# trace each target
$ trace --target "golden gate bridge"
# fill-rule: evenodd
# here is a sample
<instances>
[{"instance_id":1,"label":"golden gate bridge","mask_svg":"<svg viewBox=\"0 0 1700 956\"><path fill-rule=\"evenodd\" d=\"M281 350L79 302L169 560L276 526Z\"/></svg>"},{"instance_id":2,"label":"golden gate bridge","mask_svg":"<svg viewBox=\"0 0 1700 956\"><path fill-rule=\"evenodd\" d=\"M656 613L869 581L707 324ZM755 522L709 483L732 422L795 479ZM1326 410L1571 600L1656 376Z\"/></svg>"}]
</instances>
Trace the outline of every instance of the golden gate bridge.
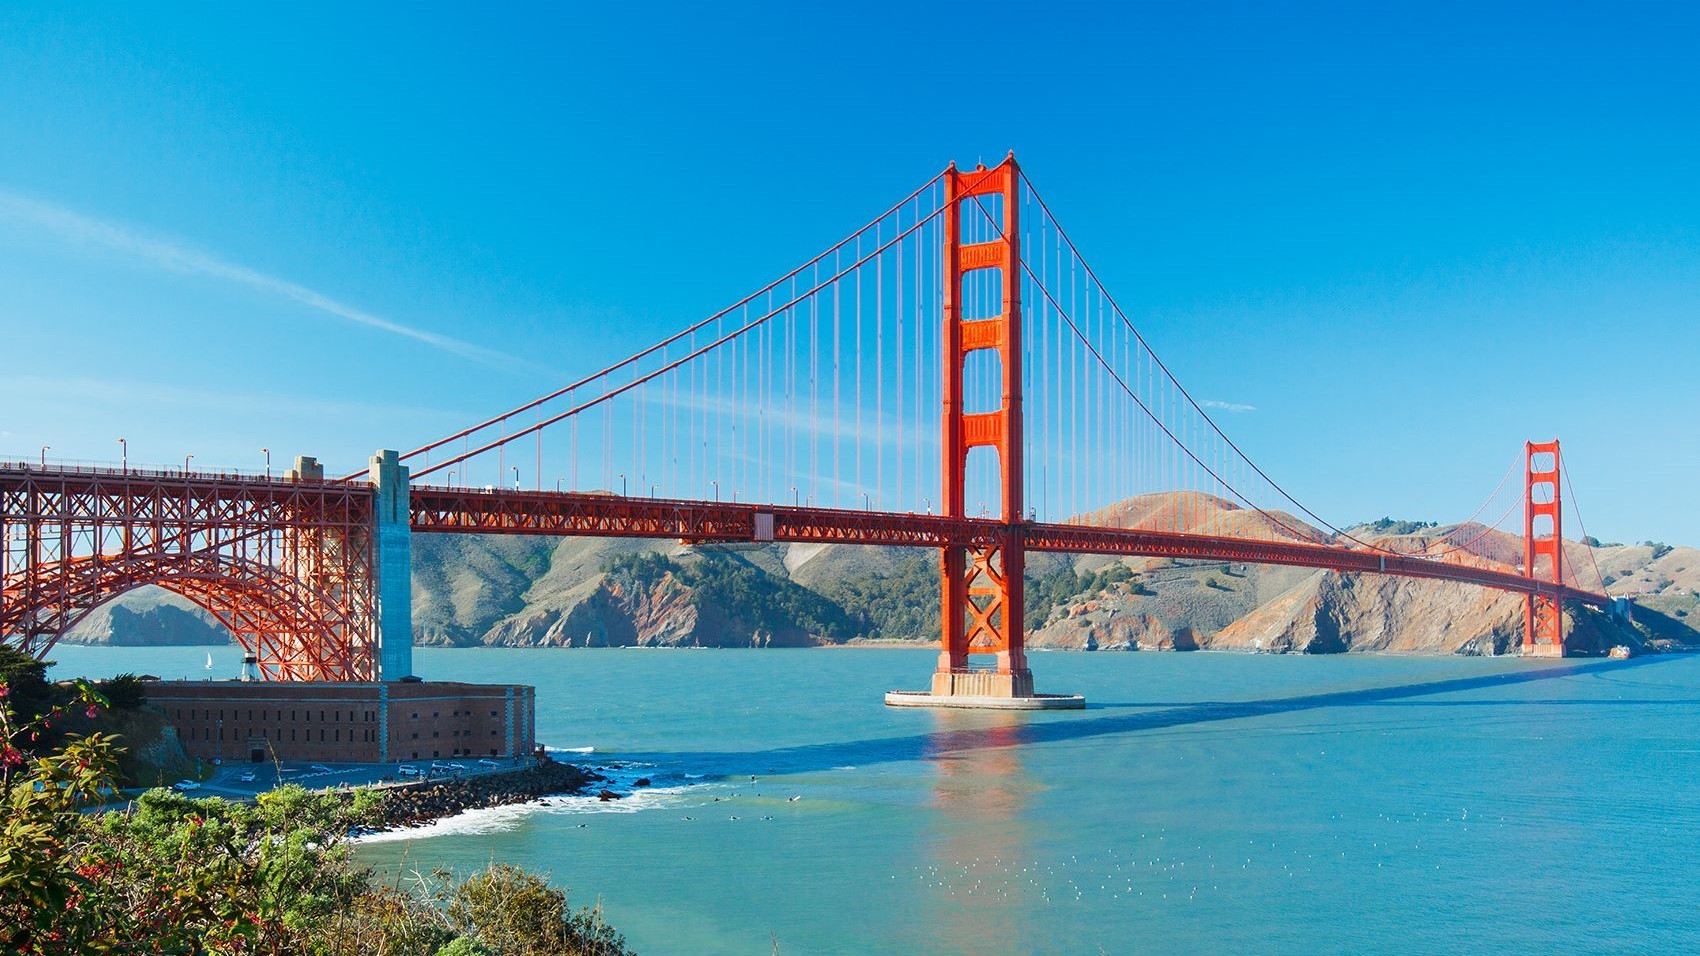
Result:
<instances>
[{"instance_id":1,"label":"golden gate bridge","mask_svg":"<svg viewBox=\"0 0 1700 956\"><path fill-rule=\"evenodd\" d=\"M930 694L887 699L894 703L1072 705L1080 699L1036 695L1024 648L1024 565L1027 552L1065 552L1278 564L1461 582L1525 595L1524 655L1562 656L1566 601L1626 612L1564 549L1559 442L1529 442L1522 451L1523 492L1492 525L1468 522L1408 545L1342 530L1303 505L1247 456L1177 380L1111 295L1011 155L994 168L946 169L847 237L756 292L647 348L539 398L404 453L379 452L366 471L334 477L307 456L282 475L71 465L40 461L0 462L0 640L39 657L95 607L137 587L157 584L197 603L232 632L268 680L392 680L411 674L410 538L413 533L480 533L927 547L940 552L942 647ZM1479 542L1522 504L1522 562L1490 561Z\"/></svg>"}]
</instances>

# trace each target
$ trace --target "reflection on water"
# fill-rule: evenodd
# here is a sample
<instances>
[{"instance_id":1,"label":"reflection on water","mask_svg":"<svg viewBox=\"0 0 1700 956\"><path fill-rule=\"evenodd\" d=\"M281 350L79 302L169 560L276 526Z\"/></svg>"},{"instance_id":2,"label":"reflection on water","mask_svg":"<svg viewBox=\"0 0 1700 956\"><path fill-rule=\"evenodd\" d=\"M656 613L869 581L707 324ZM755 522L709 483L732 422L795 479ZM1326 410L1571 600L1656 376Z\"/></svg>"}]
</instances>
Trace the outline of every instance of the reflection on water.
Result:
<instances>
[{"instance_id":1,"label":"reflection on water","mask_svg":"<svg viewBox=\"0 0 1700 956\"><path fill-rule=\"evenodd\" d=\"M933 772L932 805L940 829L930 844L927 910L943 949L997 953L1020 935L1016 919L1032 902L1030 885L1005 881L1002 871L1008 862L1031 858L1025 813L1038 790L1024 772L1022 747L1028 716L1018 712L933 709L934 729L925 746L923 760ZM978 746L951 749L966 736L980 737Z\"/></svg>"}]
</instances>

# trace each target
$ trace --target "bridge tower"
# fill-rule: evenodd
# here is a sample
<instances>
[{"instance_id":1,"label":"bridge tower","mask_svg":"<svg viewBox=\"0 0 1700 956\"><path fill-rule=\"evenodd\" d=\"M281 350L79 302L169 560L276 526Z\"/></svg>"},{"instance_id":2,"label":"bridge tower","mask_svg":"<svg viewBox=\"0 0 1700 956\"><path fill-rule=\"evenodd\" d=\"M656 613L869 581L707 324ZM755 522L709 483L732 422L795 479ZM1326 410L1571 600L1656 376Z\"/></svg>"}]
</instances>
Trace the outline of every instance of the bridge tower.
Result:
<instances>
[{"instance_id":1,"label":"bridge tower","mask_svg":"<svg viewBox=\"0 0 1700 956\"><path fill-rule=\"evenodd\" d=\"M945 173L942 328L943 377L942 506L946 517L964 518L967 459L972 447L993 447L999 458L1002 522L1010 529L1000 546L980 548L946 547L942 559L942 649L933 683L933 696L1032 697L1032 678L1024 652L1024 556L1019 524L1022 518L1022 440L1020 257L1017 191L1018 169L1013 154L995 168L961 172L952 163ZM963 377L968 354L995 349L1001 362L1001 407L971 413L964 408ZM1000 270L1002 305L1000 315L963 319L963 275L982 269ZM982 243L962 243L962 205L980 196L999 196L1002 209L1001 238ZM969 670L970 653L996 654L995 671Z\"/></svg>"},{"instance_id":2,"label":"bridge tower","mask_svg":"<svg viewBox=\"0 0 1700 956\"><path fill-rule=\"evenodd\" d=\"M1560 445L1556 439L1549 442L1526 442L1525 544L1524 575L1532 579L1547 580L1561 587L1563 583L1563 548L1560 485ZM1526 595L1526 627L1522 652L1525 657L1563 657L1564 649L1562 606L1557 595L1539 595L1531 592Z\"/></svg>"},{"instance_id":3,"label":"bridge tower","mask_svg":"<svg viewBox=\"0 0 1700 956\"><path fill-rule=\"evenodd\" d=\"M942 338L942 506L945 517L965 518L965 488L969 452L976 447L992 447L999 459L1002 542L986 547L948 546L942 554L942 647L930 695L890 695L887 702L946 704L941 698L952 698L958 706L1083 706L1080 697L1036 697L1024 647L1024 571L1022 427L1021 259L1019 221L1019 171L1013 153L995 168L959 171L953 162L944 175ZM969 353L995 350L1001 365L1001 400L996 409L971 411L964 406L964 369ZM999 315L964 317L963 277L977 270L998 270L1002 293ZM1000 237L986 242L962 242L962 209L982 196L1001 199ZM970 654L995 654L995 667L971 668Z\"/></svg>"}]
</instances>

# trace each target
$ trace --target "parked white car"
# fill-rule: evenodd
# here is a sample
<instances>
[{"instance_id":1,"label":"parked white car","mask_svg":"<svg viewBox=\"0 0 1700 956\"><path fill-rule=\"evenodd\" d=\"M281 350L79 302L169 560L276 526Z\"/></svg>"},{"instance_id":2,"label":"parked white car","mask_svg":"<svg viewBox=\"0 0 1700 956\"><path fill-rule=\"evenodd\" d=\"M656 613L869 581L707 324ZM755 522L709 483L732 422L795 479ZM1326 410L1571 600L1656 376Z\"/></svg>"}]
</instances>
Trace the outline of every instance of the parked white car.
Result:
<instances>
[{"instance_id":1,"label":"parked white car","mask_svg":"<svg viewBox=\"0 0 1700 956\"><path fill-rule=\"evenodd\" d=\"M420 775L420 770L416 767L408 765L403 765L398 768L398 774L403 777L416 777Z\"/></svg>"},{"instance_id":2,"label":"parked white car","mask_svg":"<svg viewBox=\"0 0 1700 956\"><path fill-rule=\"evenodd\" d=\"M490 768L495 768L499 766L498 762L494 760L485 758L478 761L479 765Z\"/></svg>"},{"instance_id":3,"label":"parked white car","mask_svg":"<svg viewBox=\"0 0 1700 956\"><path fill-rule=\"evenodd\" d=\"M201 785L198 781L185 779L173 785L173 789L186 792L200 789Z\"/></svg>"},{"instance_id":4,"label":"parked white car","mask_svg":"<svg viewBox=\"0 0 1700 956\"><path fill-rule=\"evenodd\" d=\"M253 771L246 771L239 775L239 781L244 783L256 781L256 773Z\"/></svg>"}]
</instances>

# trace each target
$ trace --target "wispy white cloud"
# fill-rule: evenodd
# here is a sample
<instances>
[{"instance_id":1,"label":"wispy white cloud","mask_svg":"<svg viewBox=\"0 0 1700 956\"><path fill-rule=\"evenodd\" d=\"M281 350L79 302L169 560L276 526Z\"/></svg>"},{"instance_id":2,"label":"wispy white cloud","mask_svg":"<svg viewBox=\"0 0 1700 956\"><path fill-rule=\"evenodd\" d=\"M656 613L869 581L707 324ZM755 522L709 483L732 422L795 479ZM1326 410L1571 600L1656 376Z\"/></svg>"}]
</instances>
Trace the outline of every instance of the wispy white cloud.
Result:
<instances>
[{"instance_id":1,"label":"wispy white cloud","mask_svg":"<svg viewBox=\"0 0 1700 956\"><path fill-rule=\"evenodd\" d=\"M1235 413L1256 412L1255 406L1248 404L1206 399L1199 402L1204 408Z\"/></svg>"},{"instance_id":2,"label":"wispy white cloud","mask_svg":"<svg viewBox=\"0 0 1700 956\"><path fill-rule=\"evenodd\" d=\"M43 230L72 245L86 249L99 249L124 255L168 271L209 277L240 284L261 292L285 298L354 323L401 336L462 357L495 364L517 362L513 357L480 345L385 318L340 301L308 287L225 260L182 243L147 235L128 227L90 217L16 193L0 190L0 217Z\"/></svg>"},{"instance_id":3,"label":"wispy white cloud","mask_svg":"<svg viewBox=\"0 0 1700 956\"><path fill-rule=\"evenodd\" d=\"M0 398L15 408L31 402L51 403L61 408L188 409L203 410L214 407L226 412L248 414L281 414L339 420L404 417L444 422L465 420L471 413L410 404L367 403L282 394L264 394L253 391L230 392L153 382L140 382L90 378L23 375L0 380ZM0 438L14 437L11 432L0 431Z\"/></svg>"}]
</instances>

